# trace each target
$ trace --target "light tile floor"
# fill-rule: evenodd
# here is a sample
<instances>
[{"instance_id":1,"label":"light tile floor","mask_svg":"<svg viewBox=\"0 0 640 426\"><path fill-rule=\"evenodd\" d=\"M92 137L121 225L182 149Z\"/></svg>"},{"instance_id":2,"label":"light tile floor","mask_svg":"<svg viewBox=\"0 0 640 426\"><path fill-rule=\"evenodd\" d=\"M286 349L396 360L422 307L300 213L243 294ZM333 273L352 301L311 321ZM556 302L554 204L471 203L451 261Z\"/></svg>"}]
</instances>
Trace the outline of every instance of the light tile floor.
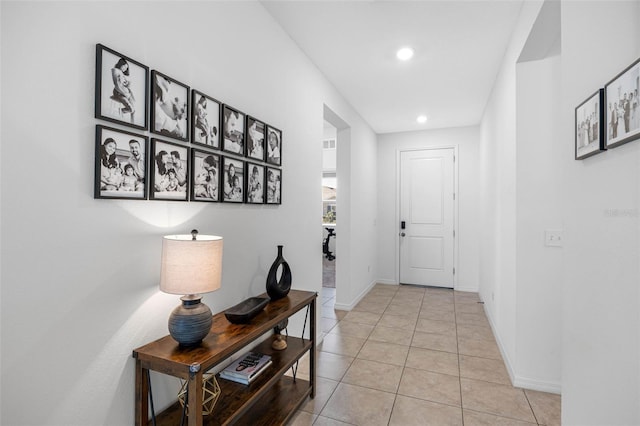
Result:
<instances>
[{"instance_id":1,"label":"light tile floor","mask_svg":"<svg viewBox=\"0 0 640 426\"><path fill-rule=\"evenodd\" d=\"M324 287L321 296L322 309L321 328L325 339L318 347L316 397L305 404L290 422L292 426L321 425L401 426L422 425L560 425L560 395L513 388L477 294L443 289L377 284L351 312L334 311L335 289ZM302 375L306 366L301 366Z\"/></svg>"}]
</instances>

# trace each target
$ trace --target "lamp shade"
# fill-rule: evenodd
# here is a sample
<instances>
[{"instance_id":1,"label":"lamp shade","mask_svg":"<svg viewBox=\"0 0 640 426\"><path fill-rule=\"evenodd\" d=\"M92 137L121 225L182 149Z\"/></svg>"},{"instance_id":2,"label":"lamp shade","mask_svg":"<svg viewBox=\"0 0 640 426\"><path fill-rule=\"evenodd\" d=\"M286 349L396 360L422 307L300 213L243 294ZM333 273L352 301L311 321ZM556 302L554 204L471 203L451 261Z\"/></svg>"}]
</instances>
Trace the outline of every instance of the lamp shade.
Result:
<instances>
[{"instance_id":1,"label":"lamp shade","mask_svg":"<svg viewBox=\"0 0 640 426\"><path fill-rule=\"evenodd\" d=\"M214 291L220 288L221 282L223 238L218 236L200 235L196 237L189 235L172 235L163 237L160 285L160 290L167 293L184 295L199 294Z\"/></svg>"}]
</instances>

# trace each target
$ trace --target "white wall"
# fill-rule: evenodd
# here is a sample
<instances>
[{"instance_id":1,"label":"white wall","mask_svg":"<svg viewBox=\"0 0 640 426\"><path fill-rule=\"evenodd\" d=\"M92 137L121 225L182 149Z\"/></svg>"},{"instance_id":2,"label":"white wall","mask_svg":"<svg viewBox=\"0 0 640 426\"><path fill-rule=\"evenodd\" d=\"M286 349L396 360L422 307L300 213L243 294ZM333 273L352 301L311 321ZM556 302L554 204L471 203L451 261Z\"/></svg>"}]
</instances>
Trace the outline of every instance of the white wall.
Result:
<instances>
[{"instance_id":1,"label":"white wall","mask_svg":"<svg viewBox=\"0 0 640 426\"><path fill-rule=\"evenodd\" d=\"M623 425L640 424L640 293L639 289L640 227L640 146L637 141L582 161L574 161L574 107L637 58L640 50L637 24L640 14L640 2L567 1L561 3L561 58L517 64L518 53L529 34L540 5L526 2L481 126L482 225L484 232L480 245L480 293L514 382L529 387L552 386L561 375L563 425ZM561 223L564 228L564 249L551 249L540 246L545 230ZM558 327L561 331L561 344L556 343ZM557 366L558 350L562 361L560 371ZM558 307L562 313L558 324ZM560 87L557 82L559 68Z\"/></svg>"},{"instance_id":2,"label":"white wall","mask_svg":"<svg viewBox=\"0 0 640 426\"><path fill-rule=\"evenodd\" d=\"M640 425L640 261L640 141L635 141L581 161L574 161L574 108L638 58L640 54L640 1L609 1L562 2L562 86L563 94L561 115L562 165L564 172L564 287L562 303L563 312L562 417L565 425Z\"/></svg>"},{"instance_id":3,"label":"white wall","mask_svg":"<svg viewBox=\"0 0 640 426\"><path fill-rule=\"evenodd\" d=\"M546 59L517 64L516 79L517 148L516 157L517 174L516 212L517 216L516 241L516 275L517 279L516 306L517 323L515 364L513 368L513 382L517 386L561 393L561 299L559 295L562 288L562 248L545 246L545 229L562 230L562 183L563 176L561 139L558 134L560 107L560 56L556 54Z\"/></svg>"},{"instance_id":4,"label":"white wall","mask_svg":"<svg viewBox=\"0 0 640 426\"><path fill-rule=\"evenodd\" d=\"M262 294L267 271L276 254L275 244L284 244L284 255L293 269L295 289L321 290L321 147L324 105L329 105L350 126L350 146L356 153L344 166L351 180L343 195L353 194L353 203L345 202L347 216L362 218L349 223L351 236L358 239L357 253L350 253L353 269L344 264L349 280L344 281L344 304L373 281L366 265L375 265L375 177L376 138L372 131L313 66L258 2L126 2L126 7L108 2L2 2L2 218L2 424L48 425L131 424L133 417L133 349L166 334L166 320L179 298L158 292L160 236L198 228L201 232L221 235L225 238L223 287L204 298L213 311L220 311L251 295ZM94 70L96 42L104 44L189 85L283 129L283 205L261 206L150 201L93 200L94 146ZM179 389L176 380L158 380L154 375L156 406L166 405Z\"/></svg>"},{"instance_id":5,"label":"white wall","mask_svg":"<svg viewBox=\"0 0 640 426\"><path fill-rule=\"evenodd\" d=\"M516 273L516 169L516 142L517 138L516 123L516 62L528 37L541 6L541 2L524 2L519 19L504 57L502 66L481 122L480 167L481 184L480 189L480 256L479 291L481 299L485 302L485 309L512 380L516 374L514 369L517 364L516 341L518 319L516 289L517 282Z\"/></svg>"},{"instance_id":6,"label":"white wall","mask_svg":"<svg viewBox=\"0 0 640 426\"><path fill-rule=\"evenodd\" d=\"M398 244L399 222L397 216L398 192L398 151L419 148L457 147L458 180L458 228L456 232L457 253L456 266L457 281L456 289L467 291L478 291L478 238L479 230L477 217L478 201L478 147L480 135L478 127L457 128L414 132L397 133L378 135L378 172L377 176L378 198L378 282L398 284Z\"/></svg>"}]
</instances>

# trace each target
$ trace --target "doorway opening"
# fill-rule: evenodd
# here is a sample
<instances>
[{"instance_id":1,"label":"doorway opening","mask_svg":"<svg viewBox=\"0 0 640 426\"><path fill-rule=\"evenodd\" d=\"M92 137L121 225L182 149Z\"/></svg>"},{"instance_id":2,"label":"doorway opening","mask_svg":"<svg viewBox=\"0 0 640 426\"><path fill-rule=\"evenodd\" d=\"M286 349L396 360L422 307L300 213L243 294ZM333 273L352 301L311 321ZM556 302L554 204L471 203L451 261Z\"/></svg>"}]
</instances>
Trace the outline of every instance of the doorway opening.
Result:
<instances>
[{"instance_id":1,"label":"doorway opening","mask_svg":"<svg viewBox=\"0 0 640 426\"><path fill-rule=\"evenodd\" d=\"M455 147L443 148L418 149L399 152L399 254L399 283L450 288L455 288L455 240L456 218Z\"/></svg>"},{"instance_id":2,"label":"doorway opening","mask_svg":"<svg viewBox=\"0 0 640 426\"><path fill-rule=\"evenodd\" d=\"M336 169L337 159L337 129L325 120L324 125L322 148L322 225L323 231L322 251L323 273L322 277L323 297L328 302L335 303L336 273L336 240L337 236L336 232L337 214L337 188L338 190Z\"/></svg>"}]
</instances>

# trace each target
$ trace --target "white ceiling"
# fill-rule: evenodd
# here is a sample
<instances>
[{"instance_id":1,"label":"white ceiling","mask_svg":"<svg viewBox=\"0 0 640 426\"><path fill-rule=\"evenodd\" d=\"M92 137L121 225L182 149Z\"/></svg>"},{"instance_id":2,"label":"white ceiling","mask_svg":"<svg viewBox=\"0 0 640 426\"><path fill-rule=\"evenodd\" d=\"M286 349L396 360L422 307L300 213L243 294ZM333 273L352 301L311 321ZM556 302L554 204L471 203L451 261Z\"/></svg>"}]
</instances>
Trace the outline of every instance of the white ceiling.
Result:
<instances>
[{"instance_id":1,"label":"white ceiling","mask_svg":"<svg viewBox=\"0 0 640 426\"><path fill-rule=\"evenodd\" d=\"M262 0L265 8L377 133L384 133L475 125L479 123L521 8L523 0L375 1L282 1ZM410 62L399 62L395 56L397 49L408 44L413 48L416 54ZM415 118L422 113L428 116L427 124L418 124Z\"/></svg>"}]
</instances>

